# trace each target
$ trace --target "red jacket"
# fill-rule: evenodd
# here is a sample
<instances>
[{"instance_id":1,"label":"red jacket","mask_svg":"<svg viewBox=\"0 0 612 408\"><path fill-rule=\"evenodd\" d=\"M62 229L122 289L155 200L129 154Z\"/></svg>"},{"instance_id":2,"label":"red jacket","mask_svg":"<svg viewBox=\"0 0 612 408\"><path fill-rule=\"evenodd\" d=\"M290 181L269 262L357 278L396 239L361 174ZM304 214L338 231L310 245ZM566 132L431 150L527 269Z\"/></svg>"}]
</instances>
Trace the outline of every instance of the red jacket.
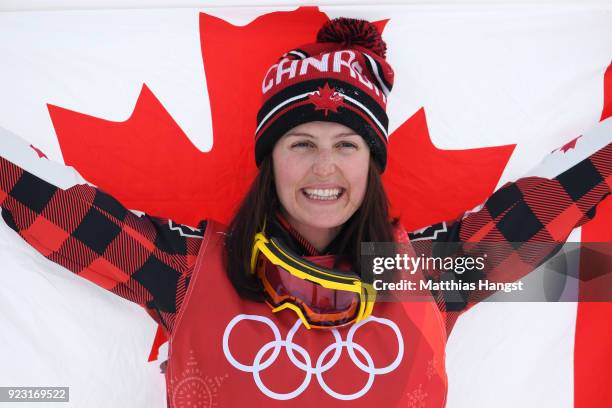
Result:
<instances>
[{"instance_id":1,"label":"red jacket","mask_svg":"<svg viewBox=\"0 0 612 408\"><path fill-rule=\"evenodd\" d=\"M307 330L292 310L272 314L268 305L240 299L223 270L222 256L224 228L215 222L209 222L184 304L177 318L175 329L170 338L168 366L166 377L169 406L175 408L202 406L236 407L241 406L292 407L335 406L345 401L352 407L402 407L421 406L444 407L447 389L444 353L447 336L442 314L433 300L407 303L395 302L377 302L371 317L349 327L336 330Z\"/></svg>"}]
</instances>

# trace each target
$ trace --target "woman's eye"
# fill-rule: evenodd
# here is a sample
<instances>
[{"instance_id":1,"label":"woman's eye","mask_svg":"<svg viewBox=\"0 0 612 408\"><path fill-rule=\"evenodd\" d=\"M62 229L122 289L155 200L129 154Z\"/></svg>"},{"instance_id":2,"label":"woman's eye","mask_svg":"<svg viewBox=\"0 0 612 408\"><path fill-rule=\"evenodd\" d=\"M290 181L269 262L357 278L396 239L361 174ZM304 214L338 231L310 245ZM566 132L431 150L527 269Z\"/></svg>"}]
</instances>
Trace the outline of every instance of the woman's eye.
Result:
<instances>
[{"instance_id":1,"label":"woman's eye","mask_svg":"<svg viewBox=\"0 0 612 408\"><path fill-rule=\"evenodd\" d=\"M304 141L302 142L297 142L291 145L292 148L307 148L312 146L312 144L308 142Z\"/></svg>"},{"instance_id":2,"label":"woman's eye","mask_svg":"<svg viewBox=\"0 0 612 408\"><path fill-rule=\"evenodd\" d=\"M351 148L357 149L357 145L351 142L340 142L337 146L343 149L348 148L350 149Z\"/></svg>"}]
</instances>

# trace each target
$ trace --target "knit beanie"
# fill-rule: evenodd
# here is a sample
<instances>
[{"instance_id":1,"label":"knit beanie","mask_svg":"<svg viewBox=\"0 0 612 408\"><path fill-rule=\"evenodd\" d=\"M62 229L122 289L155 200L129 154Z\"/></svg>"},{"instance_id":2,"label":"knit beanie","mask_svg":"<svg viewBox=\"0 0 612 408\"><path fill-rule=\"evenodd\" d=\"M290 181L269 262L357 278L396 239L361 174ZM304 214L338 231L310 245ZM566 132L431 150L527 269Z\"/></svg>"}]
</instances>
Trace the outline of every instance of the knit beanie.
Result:
<instances>
[{"instance_id":1,"label":"knit beanie","mask_svg":"<svg viewBox=\"0 0 612 408\"><path fill-rule=\"evenodd\" d=\"M304 123L314 121L336 122L349 127L364 138L375 160L382 170L386 167L387 155L388 119L386 112L387 97L392 88L394 76L392 68L386 61L386 45L376 27L369 21L345 18L337 18L326 22L318 32L316 42L303 45L287 52L266 73L262 82L262 105L257 114L255 153L257 167L272 150L279 138L292 128Z\"/></svg>"}]
</instances>

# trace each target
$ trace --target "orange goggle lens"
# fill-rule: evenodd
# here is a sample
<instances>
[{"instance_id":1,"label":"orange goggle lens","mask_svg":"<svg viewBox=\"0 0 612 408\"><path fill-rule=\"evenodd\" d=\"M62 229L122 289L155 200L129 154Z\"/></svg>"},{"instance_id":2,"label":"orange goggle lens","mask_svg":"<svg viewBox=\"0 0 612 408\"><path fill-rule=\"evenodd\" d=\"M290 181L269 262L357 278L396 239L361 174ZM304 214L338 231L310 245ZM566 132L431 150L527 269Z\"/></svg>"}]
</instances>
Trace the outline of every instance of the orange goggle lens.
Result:
<instances>
[{"instance_id":1,"label":"orange goggle lens","mask_svg":"<svg viewBox=\"0 0 612 408\"><path fill-rule=\"evenodd\" d=\"M342 326L354 322L359 315L360 295L354 292L326 288L314 282L296 277L282 267L271 263L263 257L259 257L257 271L263 284L267 303L275 310L280 309L288 304L293 305L301 311L301 318L305 320L309 326L317 328L326 328Z\"/></svg>"}]
</instances>

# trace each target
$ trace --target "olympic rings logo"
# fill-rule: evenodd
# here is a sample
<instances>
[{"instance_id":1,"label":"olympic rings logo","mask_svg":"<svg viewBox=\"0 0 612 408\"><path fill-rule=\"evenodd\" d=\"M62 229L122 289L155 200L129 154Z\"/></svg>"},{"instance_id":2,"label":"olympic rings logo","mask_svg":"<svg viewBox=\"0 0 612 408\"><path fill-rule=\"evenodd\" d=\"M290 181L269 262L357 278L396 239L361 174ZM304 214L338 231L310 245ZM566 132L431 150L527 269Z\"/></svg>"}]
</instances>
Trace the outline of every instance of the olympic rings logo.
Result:
<instances>
[{"instance_id":1,"label":"olympic rings logo","mask_svg":"<svg viewBox=\"0 0 612 408\"><path fill-rule=\"evenodd\" d=\"M273 399L280 400L290 400L302 394L310 384L313 374L321 387L328 395L340 400L355 400L366 394L372 386L376 375L384 375L396 369L401 362L404 352L404 344L402 335L396 323L388 319L372 316L353 325L350 329L344 341L336 328L331 330L335 342L326 347L318 357L313 368L312 359L308 351L298 344L293 343L294 336L303 323L298 318L283 341L278 328L271 319L262 316L241 314L234 317L226 327L223 337L223 353L230 364L240 371L252 373L255 383L262 393ZM234 327L243 320L249 320L263 323L270 328L274 336L274 340L269 342L260 348L256 354L252 365L245 365L236 360L229 349L229 338ZM394 361L386 367L377 368L369 352L361 345L353 341L354 336L358 329L369 322L374 322L390 327L396 335L398 347L398 352ZM338 362L345 347L351 360L357 367L368 375L366 383L362 389L352 394L341 394L331 389L323 379L323 373L329 370ZM277 359L283 346L290 360L296 367L305 372L304 381L294 390L287 393L277 393L265 385L261 379L260 372L271 366ZM262 361L265 354L272 349L272 353L266 360ZM333 351L331 359L324 364L325 358ZM366 365L357 357L356 353L360 354L366 362ZM303 362L296 357L295 352L302 357Z\"/></svg>"}]
</instances>

